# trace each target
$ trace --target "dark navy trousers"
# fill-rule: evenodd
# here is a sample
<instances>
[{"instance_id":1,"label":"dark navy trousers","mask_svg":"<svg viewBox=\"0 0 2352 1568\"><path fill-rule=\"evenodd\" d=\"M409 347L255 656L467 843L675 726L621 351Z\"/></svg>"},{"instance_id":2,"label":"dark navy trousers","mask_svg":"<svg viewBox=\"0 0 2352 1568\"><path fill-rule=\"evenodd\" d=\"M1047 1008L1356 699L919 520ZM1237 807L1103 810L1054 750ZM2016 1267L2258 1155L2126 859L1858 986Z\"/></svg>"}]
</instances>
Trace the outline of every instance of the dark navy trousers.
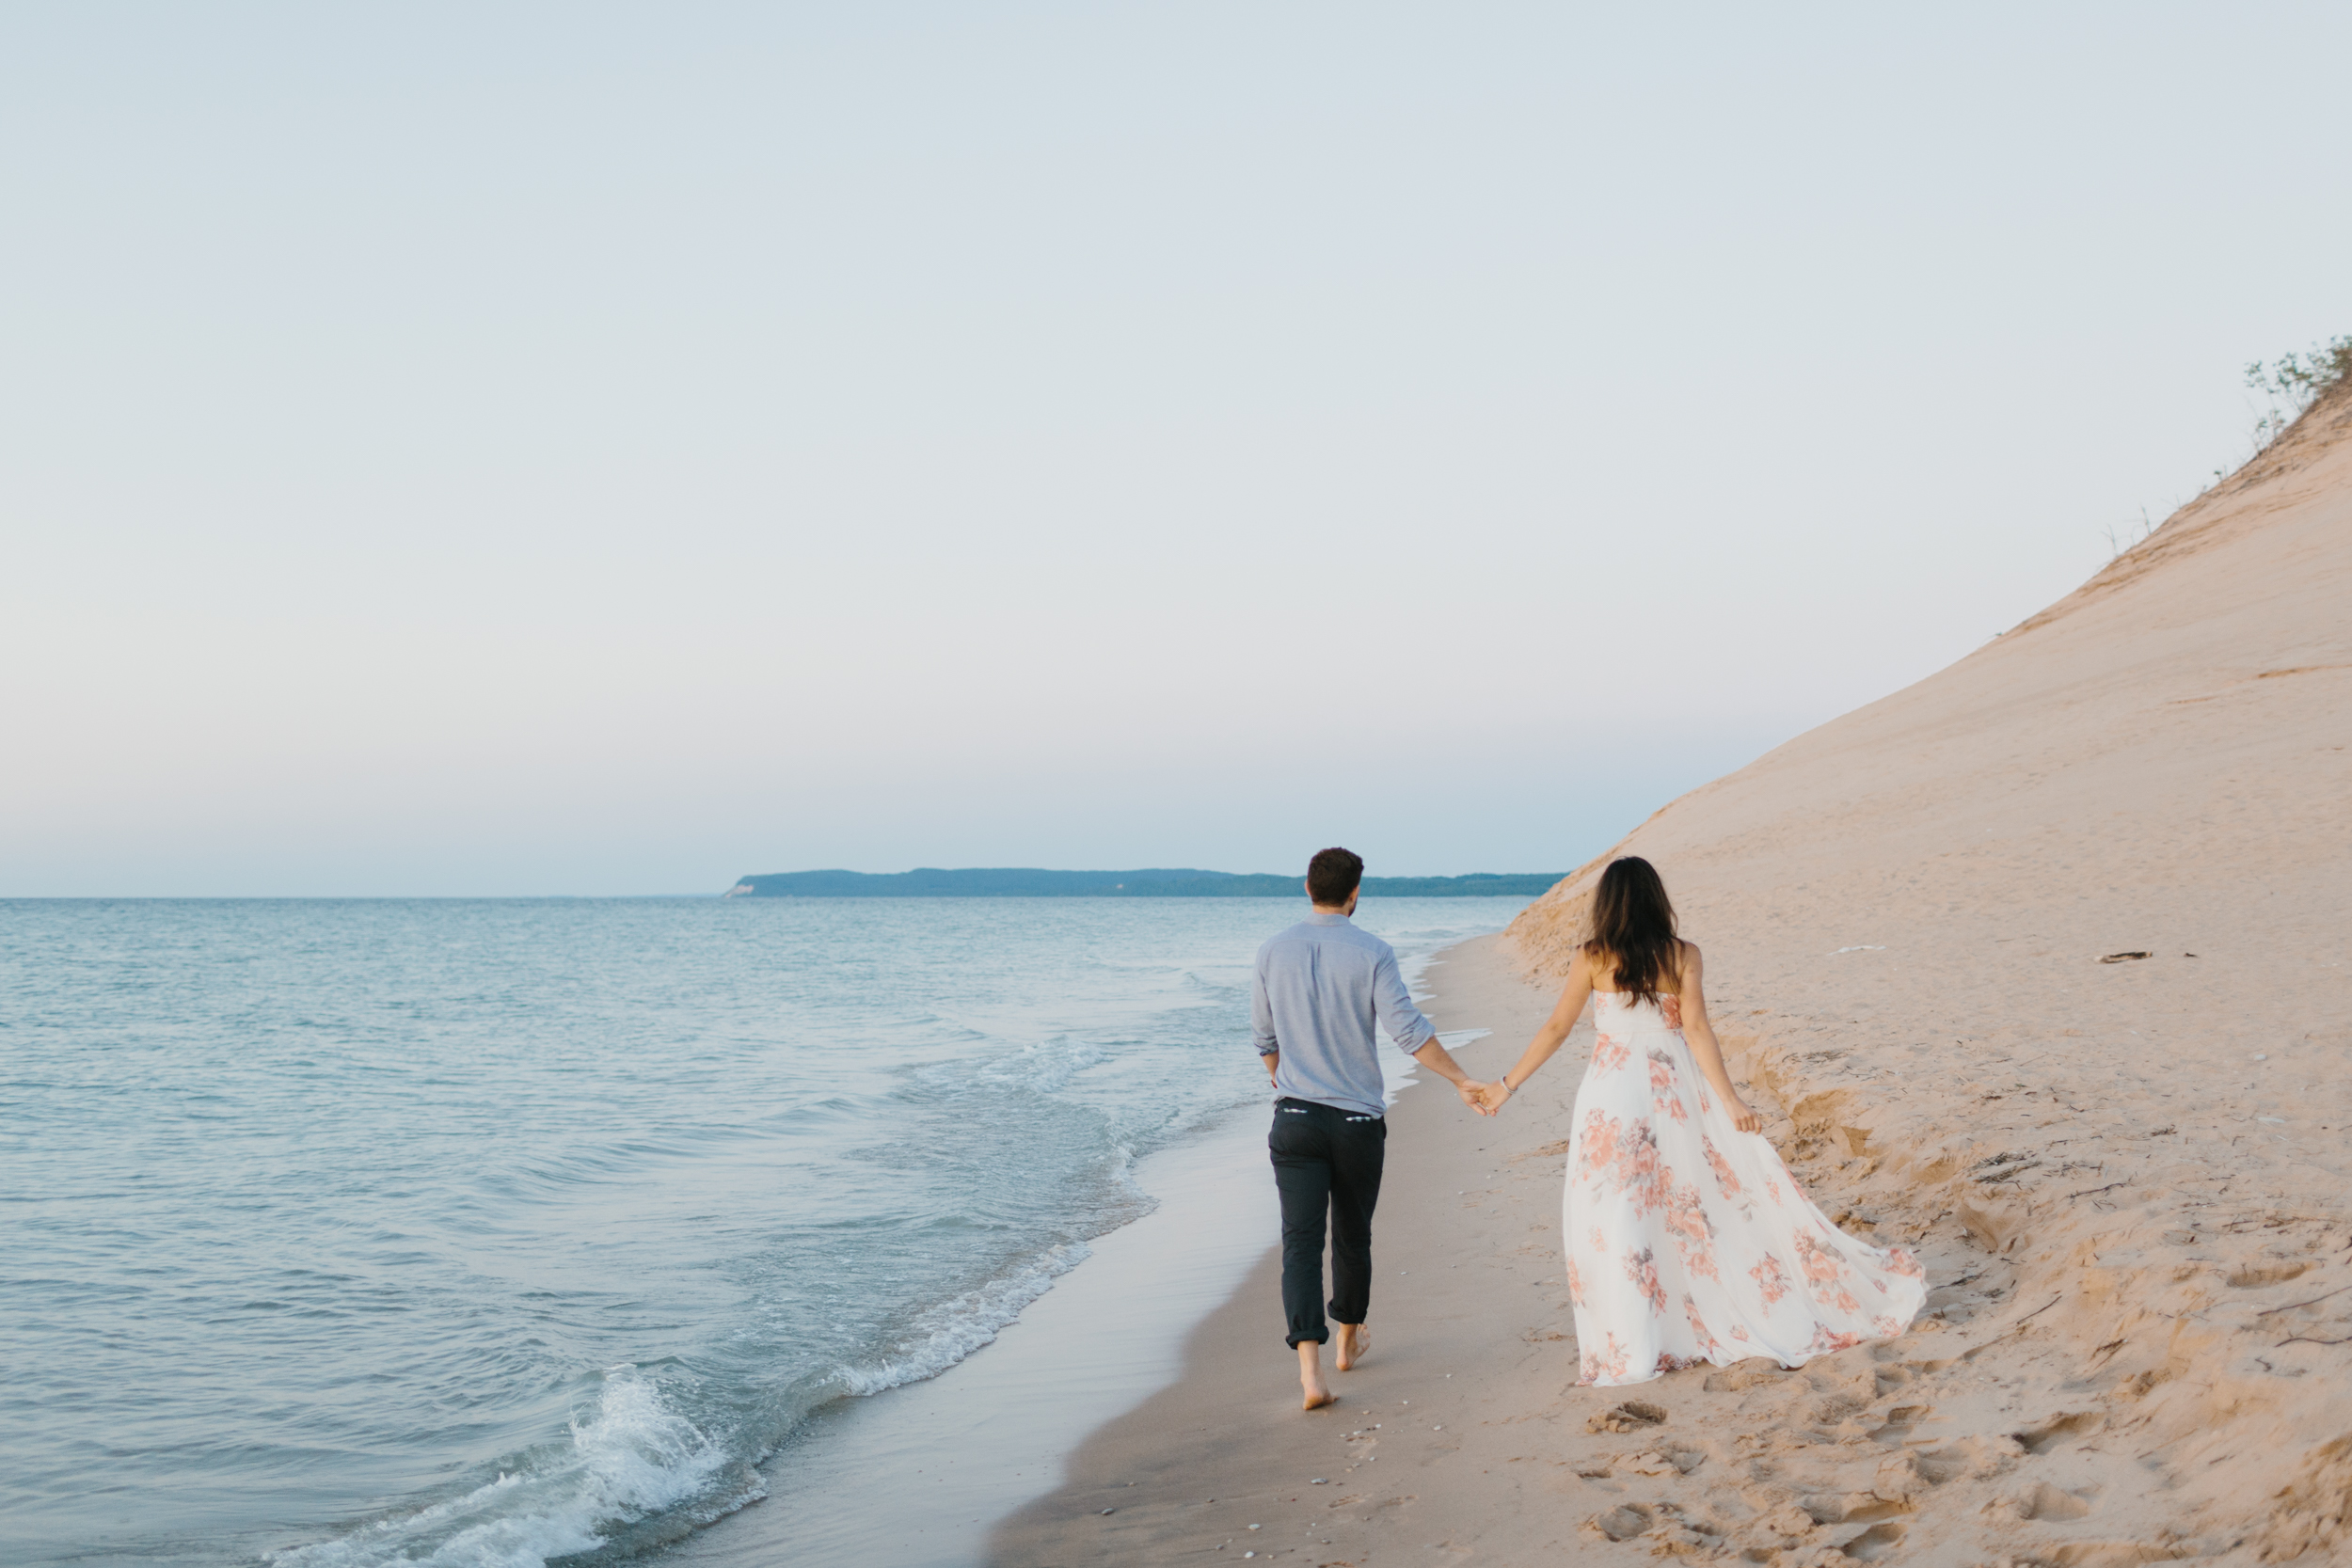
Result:
<instances>
[{"instance_id":1,"label":"dark navy trousers","mask_svg":"<svg viewBox=\"0 0 2352 1568\"><path fill-rule=\"evenodd\" d=\"M1289 1345L1327 1340L1328 1332L1322 1292L1327 1226L1331 1248L1330 1320L1354 1325L1366 1322L1372 1276L1371 1225L1382 1177L1386 1130L1385 1118L1286 1097L1277 1100L1268 1143L1280 1201L1283 1246L1282 1292Z\"/></svg>"}]
</instances>

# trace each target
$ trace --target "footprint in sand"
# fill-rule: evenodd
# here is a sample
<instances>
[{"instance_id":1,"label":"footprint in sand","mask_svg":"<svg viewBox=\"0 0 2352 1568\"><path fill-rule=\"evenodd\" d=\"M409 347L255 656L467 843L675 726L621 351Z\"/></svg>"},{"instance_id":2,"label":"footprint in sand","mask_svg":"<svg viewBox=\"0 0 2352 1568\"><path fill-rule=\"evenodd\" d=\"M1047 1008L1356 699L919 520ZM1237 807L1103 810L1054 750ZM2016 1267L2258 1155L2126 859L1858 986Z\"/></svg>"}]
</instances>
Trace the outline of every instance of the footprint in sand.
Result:
<instances>
[{"instance_id":1,"label":"footprint in sand","mask_svg":"<svg viewBox=\"0 0 2352 1568\"><path fill-rule=\"evenodd\" d=\"M2062 1522L2084 1518L2091 1513L2092 1505L2084 1496L2061 1490L2044 1481L2038 1482L2016 1497L2014 1504L2019 1517L2026 1520Z\"/></svg>"},{"instance_id":2,"label":"footprint in sand","mask_svg":"<svg viewBox=\"0 0 2352 1568\"><path fill-rule=\"evenodd\" d=\"M1644 1427L1661 1424L1667 1420L1667 1412L1660 1406L1637 1401L1629 1401L1587 1418L1587 1431L1596 1434L1607 1433L1623 1433Z\"/></svg>"}]
</instances>

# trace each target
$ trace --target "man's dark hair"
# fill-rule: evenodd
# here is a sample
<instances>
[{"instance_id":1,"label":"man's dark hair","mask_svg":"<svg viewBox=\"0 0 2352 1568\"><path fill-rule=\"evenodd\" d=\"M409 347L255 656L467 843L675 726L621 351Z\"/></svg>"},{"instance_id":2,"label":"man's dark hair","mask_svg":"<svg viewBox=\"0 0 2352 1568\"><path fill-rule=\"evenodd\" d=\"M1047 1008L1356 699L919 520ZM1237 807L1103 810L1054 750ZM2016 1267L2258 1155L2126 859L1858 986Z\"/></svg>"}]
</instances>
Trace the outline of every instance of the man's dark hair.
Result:
<instances>
[{"instance_id":1,"label":"man's dark hair","mask_svg":"<svg viewBox=\"0 0 2352 1568\"><path fill-rule=\"evenodd\" d=\"M1324 907L1335 907L1344 904L1360 883L1364 863L1360 857L1347 849L1334 847L1319 850L1311 860L1307 878L1310 895L1313 904Z\"/></svg>"}]
</instances>

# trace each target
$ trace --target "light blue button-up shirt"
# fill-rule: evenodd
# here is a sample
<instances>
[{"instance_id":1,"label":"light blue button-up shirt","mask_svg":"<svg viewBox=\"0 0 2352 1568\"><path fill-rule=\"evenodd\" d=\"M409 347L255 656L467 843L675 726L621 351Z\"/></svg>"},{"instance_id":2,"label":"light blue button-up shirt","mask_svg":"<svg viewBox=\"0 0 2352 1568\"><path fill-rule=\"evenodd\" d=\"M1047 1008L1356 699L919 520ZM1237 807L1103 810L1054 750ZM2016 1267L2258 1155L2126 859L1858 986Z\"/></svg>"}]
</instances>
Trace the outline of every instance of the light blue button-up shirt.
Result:
<instances>
[{"instance_id":1,"label":"light blue button-up shirt","mask_svg":"<svg viewBox=\"0 0 2352 1568\"><path fill-rule=\"evenodd\" d=\"M1385 1113L1385 1088L1374 1035L1375 1022L1408 1054L1435 1037L1437 1031L1413 1005L1390 944L1358 928L1343 915L1320 911L1265 942L1257 954L1253 990L1253 1034L1261 1055L1279 1052L1274 1085L1278 1094L1375 1117Z\"/></svg>"}]
</instances>

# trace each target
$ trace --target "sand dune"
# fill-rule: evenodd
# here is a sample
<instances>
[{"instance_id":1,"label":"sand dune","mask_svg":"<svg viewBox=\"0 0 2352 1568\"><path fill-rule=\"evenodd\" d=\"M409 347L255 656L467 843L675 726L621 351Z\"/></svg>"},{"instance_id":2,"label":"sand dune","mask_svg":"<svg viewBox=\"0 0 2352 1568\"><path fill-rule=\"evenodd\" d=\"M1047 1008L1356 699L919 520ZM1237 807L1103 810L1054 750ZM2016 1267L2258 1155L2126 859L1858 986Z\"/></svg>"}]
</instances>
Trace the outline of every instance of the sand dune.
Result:
<instances>
[{"instance_id":1,"label":"sand dune","mask_svg":"<svg viewBox=\"0 0 2352 1568\"><path fill-rule=\"evenodd\" d=\"M2124 1563L2217 1554L2251 1560L2352 1560L2352 1210L2344 1182L2352 1116L2352 410L2343 395L2065 600L1937 676L1807 735L1662 811L1622 846L1659 863L1709 957L1740 1068L1780 1103L1779 1138L1856 1232L1924 1245L1945 1329L1906 1339L1834 1428L1806 1433L1805 1393L1745 1395L1738 1418L1791 1424L1790 1474L1724 1475L1702 1494L1731 1545L1848 1544L1864 1519L1910 1561ZM1592 866L1523 914L1511 940L1531 969L1555 972L1580 928ZM1820 1526L1779 1533L1764 1505L1785 1490Z\"/></svg>"},{"instance_id":2,"label":"sand dune","mask_svg":"<svg viewBox=\"0 0 2352 1568\"><path fill-rule=\"evenodd\" d=\"M1855 1234L1913 1244L1935 1285L1928 1315L1903 1338L1783 1371L1767 1362L1676 1373L1631 1390L1581 1390L1558 1247L1561 1158L1589 1027L1496 1122L1463 1117L1446 1095L1409 1092L1396 1109L1379 1223L1375 1354L1331 1413L1298 1415L1269 1264L1194 1336L1184 1381L1090 1438L1061 1491L1005 1523L993 1549L1002 1563L1276 1559L1304 1563L1742 1560L1807 1568L1864 1562L2097 1568L2188 1559L2232 1563L2352 1561L2352 388L2065 600L1934 677L1815 731L1662 810L1620 847L1658 863L1708 960L1718 1025L1774 1137L1824 1208ZM1441 1027L1497 1032L1463 1054L1486 1074L1516 1058L1575 939L1597 861L1533 905L1506 937L1454 950L1430 1006Z\"/></svg>"}]
</instances>

